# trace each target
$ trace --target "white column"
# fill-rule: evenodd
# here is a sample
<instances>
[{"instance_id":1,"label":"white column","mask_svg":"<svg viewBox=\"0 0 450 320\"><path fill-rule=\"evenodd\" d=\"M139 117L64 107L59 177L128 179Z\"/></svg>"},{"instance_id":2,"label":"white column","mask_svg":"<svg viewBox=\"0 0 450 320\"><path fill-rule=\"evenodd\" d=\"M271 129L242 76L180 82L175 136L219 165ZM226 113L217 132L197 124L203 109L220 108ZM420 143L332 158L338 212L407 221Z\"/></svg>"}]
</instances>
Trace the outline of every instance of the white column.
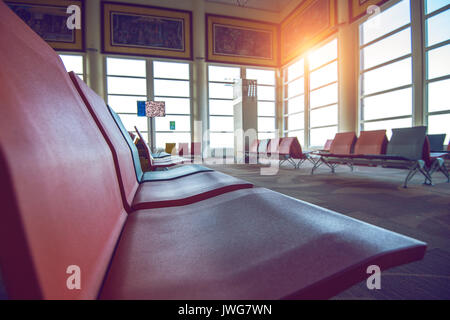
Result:
<instances>
[{"instance_id":1,"label":"white column","mask_svg":"<svg viewBox=\"0 0 450 320\"><path fill-rule=\"evenodd\" d=\"M204 0L194 0L193 7L193 52L194 56L193 71L193 119L196 124L192 128L192 138L194 142L202 142L202 145L204 156L209 144L209 136L205 136L208 126L208 117L207 84L207 67L205 61L205 38L206 34L205 25L205 5ZM197 123L201 121L201 125Z\"/></svg>"},{"instance_id":2,"label":"white column","mask_svg":"<svg viewBox=\"0 0 450 320\"><path fill-rule=\"evenodd\" d=\"M358 39L358 23L348 24L348 1L338 1L339 8L339 22L341 25L338 32L339 76L339 114L338 116L339 132L353 131L358 133L359 101L358 103L359 96L358 92L359 88L359 61L358 56L359 52Z\"/></svg>"},{"instance_id":3,"label":"white column","mask_svg":"<svg viewBox=\"0 0 450 320\"><path fill-rule=\"evenodd\" d=\"M101 14L100 5L100 0L90 0L85 2L85 28L84 32L86 49L86 60L87 82L90 87L98 94L106 99L106 94L104 86L104 66L102 54L100 53L101 47L101 29L102 27L99 18Z\"/></svg>"}]
</instances>

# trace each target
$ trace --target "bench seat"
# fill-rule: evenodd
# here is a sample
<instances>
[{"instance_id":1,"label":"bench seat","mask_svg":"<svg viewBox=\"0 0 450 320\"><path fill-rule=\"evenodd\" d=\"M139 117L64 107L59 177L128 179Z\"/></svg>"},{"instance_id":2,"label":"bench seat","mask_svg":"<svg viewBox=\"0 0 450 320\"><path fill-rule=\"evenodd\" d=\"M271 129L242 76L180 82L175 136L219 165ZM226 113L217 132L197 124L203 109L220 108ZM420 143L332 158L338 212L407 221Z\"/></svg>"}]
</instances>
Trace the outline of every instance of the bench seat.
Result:
<instances>
[{"instance_id":1,"label":"bench seat","mask_svg":"<svg viewBox=\"0 0 450 320\"><path fill-rule=\"evenodd\" d=\"M266 189L255 188L232 192L201 202L173 209L168 208L137 211L129 216L106 279L100 298L105 299L287 299L295 298L318 299L329 298L368 277L367 266L378 265L382 270L403 263L422 258L425 251L424 243L359 221L328 210L280 194Z\"/></svg>"}]
</instances>

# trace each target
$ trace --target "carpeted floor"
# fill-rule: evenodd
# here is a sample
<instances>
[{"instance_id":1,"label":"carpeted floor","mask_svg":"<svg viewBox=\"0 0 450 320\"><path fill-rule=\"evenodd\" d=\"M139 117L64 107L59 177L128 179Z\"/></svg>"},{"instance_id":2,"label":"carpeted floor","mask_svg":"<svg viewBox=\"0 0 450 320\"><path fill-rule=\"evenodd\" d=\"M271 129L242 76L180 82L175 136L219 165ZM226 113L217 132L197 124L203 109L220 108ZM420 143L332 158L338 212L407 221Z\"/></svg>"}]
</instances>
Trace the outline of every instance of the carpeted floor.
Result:
<instances>
[{"instance_id":1,"label":"carpeted floor","mask_svg":"<svg viewBox=\"0 0 450 320\"><path fill-rule=\"evenodd\" d=\"M358 284L334 298L337 299L450 299L450 185L441 173L434 173L434 186L424 186L422 176L417 174L410 183L408 190L401 187L406 174L405 170L361 167L357 167L353 173L346 167L339 167L334 175L326 168L319 168L314 175L310 174L311 164L304 164L300 169L284 166L274 175L261 175L262 166L258 165L209 165L214 169L251 182L258 187L264 187L335 211L343 214L423 241L428 244L428 250L424 260L395 268L382 272L381 290L371 291L367 289L365 282Z\"/></svg>"}]
</instances>

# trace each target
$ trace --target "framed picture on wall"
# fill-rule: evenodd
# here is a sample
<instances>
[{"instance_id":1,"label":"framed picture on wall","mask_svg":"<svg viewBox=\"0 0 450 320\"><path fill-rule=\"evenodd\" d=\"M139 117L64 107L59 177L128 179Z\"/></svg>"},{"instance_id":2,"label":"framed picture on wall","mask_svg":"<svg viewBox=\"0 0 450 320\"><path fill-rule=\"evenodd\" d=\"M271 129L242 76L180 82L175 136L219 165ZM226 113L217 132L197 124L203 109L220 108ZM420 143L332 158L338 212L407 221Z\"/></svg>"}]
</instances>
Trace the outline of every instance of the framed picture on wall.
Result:
<instances>
[{"instance_id":1,"label":"framed picture on wall","mask_svg":"<svg viewBox=\"0 0 450 320\"><path fill-rule=\"evenodd\" d=\"M337 4L336 0L304 0L281 24L281 61L283 65L296 58L321 41L330 36L337 31Z\"/></svg>"},{"instance_id":2,"label":"framed picture on wall","mask_svg":"<svg viewBox=\"0 0 450 320\"><path fill-rule=\"evenodd\" d=\"M84 51L84 0L6 0L5 3L33 30L40 36L54 49L60 51ZM67 25L68 20L75 11L67 12L68 7L72 5L78 6L81 20L80 28L69 29Z\"/></svg>"},{"instance_id":3,"label":"framed picture on wall","mask_svg":"<svg viewBox=\"0 0 450 320\"><path fill-rule=\"evenodd\" d=\"M207 36L206 57L206 61L274 67L277 67L279 63L278 50L278 26L265 22L207 14L206 19Z\"/></svg>"},{"instance_id":4,"label":"framed picture on wall","mask_svg":"<svg viewBox=\"0 0 450 320\"><path fill-rule=\"evenodd\" d=\"M192 13L188 11L146 6L107 2L102 2L102 52L105 53L173 58L192 60Z\"/></svg>"},{"instance_id":5,"label":"framed picture on wall","mask_svg":"<svg viewBox=\"0 0 450 320\"><path fill-rule=\"evenodd\" d=\"M349 1L350 19L351 22L355 21L369 13L367 12L371 5L372 6L377 5L375 6L380 6L388 1L389 0L347 0Z\"/></svg>"}]
</instances>

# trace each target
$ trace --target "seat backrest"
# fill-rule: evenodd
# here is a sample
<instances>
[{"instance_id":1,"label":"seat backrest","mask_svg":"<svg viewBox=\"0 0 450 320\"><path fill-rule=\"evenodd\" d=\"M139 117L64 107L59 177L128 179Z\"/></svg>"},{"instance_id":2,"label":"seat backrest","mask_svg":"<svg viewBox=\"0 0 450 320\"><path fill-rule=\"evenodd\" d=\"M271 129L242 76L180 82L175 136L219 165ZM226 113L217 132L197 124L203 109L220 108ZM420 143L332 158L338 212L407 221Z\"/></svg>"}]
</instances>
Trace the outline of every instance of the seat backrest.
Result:
<instances>
[{"instance_id":1,"label":"seat backrest","mask_svg":"<svg viewBox=\"0 0 450 320\"><path fill-rule=\"evenodd\" d=\"M191 142L191 149L190 151L192 156L201 156L202 154L202 143L200 142Z\"/></svg>"},{"instance_id":2,"label":"seat backrest","mask_svg":"<svg viewBox=\"0 0 450 320\"><path fill-rule=\"evenodd\" d=\"M401 156L413 160L419 160L423 158L423 154L424 144L426 140L426 132L427 128L424 126L420 126L420 127L393 129L393 134L388 144L386 154L394 156Z\"/></svg>"},{"instance_id":3,"label":"seat backrest","mask_svg":"<svg viewBox=\"0 0 450 320\"><path fill-rule=\"evenodd\" d=\"M444 143L446 136L446 134L433 134L427 136L430 144L430 148L432 152L439 152L444 150Z\"/></svg>"},{"instance_id":4,"label":"seat backrest","mask_svg":"<svg viewBox=\"0 0 450 320\"><path fill-rule=\"evenodd\" d=\"M356 142L357 138L355 133L353 132L346 132L344 133L337 133L331 145L330 149L330 153L335 154L347 155L353 153L354 146Z\"/></svg>"},{"instance_id":5,"label":"seat backrest","mask_svg":"<svg viewBox=\"0 0 450 320\"><path fill-rule=\"evenodd\" d=\"M450 141L447 148L447 151L450 151Z\"/></svg>"},{"instance_id":6,"label":"seat backrest","mask_svg":"<svg viewBox=\"0 0 450 320\"><path fill-rule=\"evenodd\" d=\"M154 167L154 159L151 152L150 148L148 144L145 140L142 134L138 128L136 127L138 126L134 126L134 127L139 138L143 143L144 147L144 151L147 159L149 161L150 169L153 169Z\"/></svg>"},{"instance_id":7,"label":"seat backrest","mask_svg":"<svg viewBox=\"0 0 450 320\"><path fill-rule=\"evenodd\" d=\"M378 155L385 154L388 141L386 134L386 130L378 130L374 131L362 131L355 145L354 154L361 155Z\"/></svg>"},{"instance_id":8,"label":"seat backrest","mask_svg":"<svg viewBox=\"0 0 450 320\"><path fill-rule=\"evenodd\" d=\"M258 147L258 154L267 154L268 150L268 145L270 140L268 139L263 139L265 140L260 140Z\"/></svg>"},{"instance_id":9,"label":"seat backrest","mask_svg":"<svg viewBox=\"0 0 450 320\"><path fill-rule=\"evenodd\" d=\"M325 144L323 150L326 151L330 151L332 143L333 143L333 139L328 139Z\"/></svg>"},{"instance_id":10,"label":"seat backrest","mask_svg":"<svg viewBox=\"0 0 450 320\"><path fill-rule=\"evenodd\" d=\"M273 138L275 139L270 139L268 145L268 153L271 154L278 154L279 152L280 138Z\"/></svg>"},{"instance_id":11,"label":"seat backrest","mask_svg":"<svg viewBox=\"0 0 450 320\"><path fill-rule=\"evenodd\" d=\"M254 139L251 145L250 144L249 152L252 153L258 153L259 140L255 139Z\"/></svg>"},{"instance_id":12,"label":"seat backrest","mask_svg":"<svg viewBox=\"0 0 450 320\"><path fill-rule=\"evenodd\" d=\"M171 154L172 154L172 153L174 150L176 146L176 143L166 143L165 146L165 152Z\"/></svg>"},{"instance_id":13,"label":"seat backrest","mask_svg":"<svg viewBox=\"0 0 450 320\"><path fill-rule=\"evenodd\" d=\"M140 179L135 169L135 165L130 148L126 141L127 137L131 142L131 138L128 133L122 133L113 119L103 99L90 88L74 73L70 72L69 74L75 87L83 100L87 109L91 114L94 120L97 124L104 138L107 142L111 150L114 160L125 206L130 207L139 184L138 179Z\"/></svg>"},{"instance_id":14,"label":"seat backrest","mask_svg":"<svg viewBox=\"0 0 450 320\"><path fill-rule=\"evenodd\" d=\"M178 155L181 156L185 156L189 155L189 143L179 143L178 148Z\"/></svg>"},{"instance_id":15,"label":"seat backrest","mask_svg":"<svg viewBox=\"0 0 450 320\"><path fill-rule=\"evenodd\" d=\"M2 275L9 299L91 299L97 297L113 253L126 218L111 152L100 131L74 87L58 55L0 0L0 92L1 102L0 133L0 259ZM69 290L67 285L70 275L77 277L78 266L81 273L81 290Z\"/></svg>"},{"instance_id":16,"label":"seat backrest","mask_svg":"<svg viewBox=\"0 0 450 320\"><path fill-rule=\"evenodd\" d=\"M289 156L295 159L299 159L303 157L302 147L301 146L299 142L297 137L284 137L286 138L282 138L280 144L279 149L279 153L280 155Z\"/></svg>"}]
</instances>

